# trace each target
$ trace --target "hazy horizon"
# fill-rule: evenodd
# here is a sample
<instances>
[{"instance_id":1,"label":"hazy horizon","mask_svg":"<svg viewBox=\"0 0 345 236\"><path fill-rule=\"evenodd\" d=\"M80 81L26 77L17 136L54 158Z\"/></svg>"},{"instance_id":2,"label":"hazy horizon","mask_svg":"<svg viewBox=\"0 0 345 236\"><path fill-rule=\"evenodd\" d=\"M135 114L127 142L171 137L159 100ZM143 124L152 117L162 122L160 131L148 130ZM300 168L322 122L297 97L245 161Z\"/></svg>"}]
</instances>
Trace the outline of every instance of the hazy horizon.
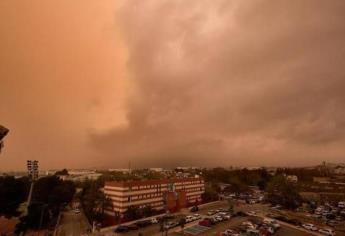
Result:
<instances>
[{"instance_id":1,"label":"hazy horizon","mask_svg":"<svg viewBox=\"0 0 345 236\"><path fill-rule=\"evenodd\" d=\"M293 2L286 0L261 0L245 1L223 0L159 1L67 0L53 1L39 0L35 1L3 0L0 4L0 124L10 129L0 156L0 171L25 168L27 158L39 160L41 169L80 168L96 167L123 168L131 161L133 167L217 166L307 166L319 164L323 161L336 163L345 161L345 68L345 1L304 0Z\"/></svg>"}]
</instances>

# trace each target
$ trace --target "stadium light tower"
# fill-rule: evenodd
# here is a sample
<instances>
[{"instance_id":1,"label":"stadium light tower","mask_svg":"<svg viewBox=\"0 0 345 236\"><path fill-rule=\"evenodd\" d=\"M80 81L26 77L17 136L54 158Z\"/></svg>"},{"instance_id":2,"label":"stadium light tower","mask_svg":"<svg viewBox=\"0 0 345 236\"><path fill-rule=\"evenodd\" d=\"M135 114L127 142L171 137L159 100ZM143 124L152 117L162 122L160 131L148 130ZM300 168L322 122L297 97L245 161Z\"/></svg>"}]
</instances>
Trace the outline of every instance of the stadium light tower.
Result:
<instances>
[{"instance_id":1,"label":"stadium light tower","mask_svg":"<svg viewBox=\"0 0 345 236\"><path fill-rule=\"evenodd\" d=\"M35 180L39 179L38 178L38 161L36 160L27 160L27 169L29 178L31 182L28 198L27 202L27 206L29 207L31 203L33 189Z\"/></svg>"},{"instance_id":2,"label":"stadium light tower","mask_svg":"<svg viewBox=\"0 0 345 236\"><path fill-rule=\"evenodd\" d=\"M10 129L5 128L4 126L0 125L0 153L2 148L3 148L3 138L8 134L9 130Z\"/></svg>"}]
</instances>

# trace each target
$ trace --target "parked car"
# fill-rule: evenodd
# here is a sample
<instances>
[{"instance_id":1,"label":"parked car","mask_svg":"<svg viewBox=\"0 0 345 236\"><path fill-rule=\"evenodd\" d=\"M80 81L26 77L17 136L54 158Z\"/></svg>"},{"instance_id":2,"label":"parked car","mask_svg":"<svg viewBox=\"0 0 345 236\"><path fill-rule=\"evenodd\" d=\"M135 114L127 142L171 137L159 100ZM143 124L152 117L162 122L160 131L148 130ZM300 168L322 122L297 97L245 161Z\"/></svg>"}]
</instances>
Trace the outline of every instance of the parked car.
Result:
<instances>
[{"instance_id":1,"label":"parked car","mask_svg":"<svg viewBox=\"0 0 345 236\"><path fill-rule=\"evenodd\" d=\"M221 216L218 215L212 218L217 222L219 222L223 221L223 218Z\"/></svg>"},{"instance_id":2,"label":"parked car","mask_svg":"<svg viewBox=\"0 0 345 236\"><path fill-rule=\"evenodd\" d=\"M259 236L260 234L259 230L255 229L254 229L248 228L250 229L247 229L246 233L247 231L247 235Z\"/></svg>"},{"instance_id":3,"label":"parked car","mask_svg":"<svg viewBox=\"0 0 345 236\"><path fill-rule=\"evenodd\" d=\"M307 224L302 224L302 227L308 230L315 231L319 230L318 229L316 226L310 223L305 223Z\"/></svg>"},{"instance_id":4,"label":"parked car","mask_svg":"<svg viewBox=\"0 0 345 236\"><path fill-rule=\"evenodd\" d=\"M324 229L320 229L319 232L320 233L324 235L330 236L334 236L335 234L335 233L332 229L326 228L322 228Z\"/></svg>"},{"instance_id":5,"label":"parked car","mask_svg":"<svg viewBox=\"0 0 345 236\"><path fill-rule=\"evenodd\" d=\"M124 233L129 231L129 228L126 226L121 226L121 225L117 227L114 231L114 232L119 233Z\"/></svg>"},{"instance_id":6,"label":"parked car","mask_svg":"<svg viewBox=\"0 0 345 236\"><path fill-rule=\"evenodd\" d=\"M199 214L194 214L193 216L195 220L197 220L201 219L201 215Z\"/></svg>"},{"instance_id":7,"label":"parked car","mask_svg":"<svg viewBox=\"0 0 345 236\"><path fill-rule=\"evenodd\" d=\"M169 221L171 222L167 222L164 227L167 229L170 229L175 227L179 225L179 223L174 221Z\"/></svg>"},{"instance_id":8,"label":"parked car","mask_svg":"<svg viewBox=\"0 0 345 236\"><path fill-rule=\"evenodd\" d=\"M279 209L277 210L282 209L282 206L278 204L278 205L273 206L270 208L275 209Z\"/></svg>"},{"instance_id":9,"label":"parked car","mask_svg":"<svg viewBox=\"0 0 345 236\"><path fill-rule=\"evenodd\" d=\"M223 232L222 233L223 236L240 236L240 234L239 234L233 230L232 229L228 229Z\"/></svg>"},{"instance_id":10,"label":"parked car","mask_svg":"<svg viewBox=\"0 0 345 236\"><path fill-rule=\"evenodd\" d=\"M280 221L287 222L288 222L288 219L284 216L278 216L274 217L275 219Z\"/></svg>"},{"instance_id":11,"label":"parked car","mask_svg":"<svg viewBox=\"0 0 345 236\"><path fill-rule=\"evenodd\" d=\"M186 223L188 223L194 221L194 217L189 215L185 217Z\"/></svg>"},{"instance_id":12,"label":"parked car","mask_svg":"<svg viewBox=\"0 0 345 236\"><path fill-rule=\"evenodd\" d=\"M190 212L197 212L199 210L198 206L193 206L190 210Z\"/></svg>"},{"instance_id":13,"label":"parked car","mask_svg":"<svg viewBox=\"0 0 345 236\"><path fill-rule=\"evenodd\" d=\"M79 209L75 209L74 212L75 214L79 214L80 212L80 210Z\"/></svg>"},{"instance_id":14,"label":"parked car","mask_svg":"<svg viewBox=\"0 0 345 236\"><path fill-rule=\"evenodd\" d=\"M338 223L338 222L334 220L329 220L329 222L328 220L326 224L329 226L334 227L339 224Z\"/></svg>"},{"instance_id":15,"label":"parked car","mask_svg":"<svg viewBox=\"0 0 345 236\"><path fill-rule=\"evenodd\" d=\"M134 224L131 224L127 226L129 230L135 230L139 229L139 227L136 223L132 223Z\"/></svg>"},{"instance_id":16,"label":"parked car","mask_svg":"<svg viewBox=\"0 0 345 236\"><path fill-rule=\"evenodd\" d=\"M151 220L142 220L140 221L139 221L136 223L138 227L143 228L141 227L145 227L153 223L151 223Z\"/></svg>"},{"instance_id":17,"label":"parked car","mask_svg":"<svg viewBox=\"0 0 345 236\"><path fill-rule=\"evenodd\" d=\"M241 211L240 211L236 213L235 212L234 217L240 216L238 217L242 217L249 216L247 214Z\"/></svg>"},{"instance_id":18,"label":"parked car","mask_svg":"<svg viewBox=\"0 0 345 236\"><path fill-rule=\"evenodd\" d=\"M296 219L288 219L287 222L294 225L299 226L303 225L302 224L302 222L300 220Z\"/></svg>"},{"instance_id":19,"label":"parked car","mask_svg":"<svg viewBox=\"0 0 345 236\"><path fill-rule=\"evenodd\" d=\"M245 221L240 224L243 226L244 226L249 229L256 229L256 225L249 221Z\"/></svg>"},{"instance_id":20,"label":"parked car","mask_svg":"<svg viewBox=\"0 0 345 236\"><path fill-rule=\"evenodd\" d=\"M202 226L209 227L211 227L212 224L211 220L207 219L206 219L199 221L199 223L198 224Z\"/></svg>"},{"instance_id":21,"label":"parked car","mask_svg":"<svg viewBox=\"0 0 345 236\"><path fill-rule=\"evenodd\" d=\"M263 221L263 223L268 224L276 223L276 220L269 218L264 218Z\"/></svg>"},{"instance_id":22,"label":"parked car","mask_svg":"<svg viewBox=\"0 0 345 236\"><path fill-rule=\"evenodd\" d=\"M211 210L207 212L207 215L210 216L215 214L215 211Z\"/></svg>"},{"instance_id":23,"label":"parked car","mask_svg":"<svg viewBox=\"0 0 345 236\"><path fill-rule=\"evenodd\" d=\"M152 218L151 221L152 224L157 224L159 222L157 218Z\"/></svg>"}]
</instances>

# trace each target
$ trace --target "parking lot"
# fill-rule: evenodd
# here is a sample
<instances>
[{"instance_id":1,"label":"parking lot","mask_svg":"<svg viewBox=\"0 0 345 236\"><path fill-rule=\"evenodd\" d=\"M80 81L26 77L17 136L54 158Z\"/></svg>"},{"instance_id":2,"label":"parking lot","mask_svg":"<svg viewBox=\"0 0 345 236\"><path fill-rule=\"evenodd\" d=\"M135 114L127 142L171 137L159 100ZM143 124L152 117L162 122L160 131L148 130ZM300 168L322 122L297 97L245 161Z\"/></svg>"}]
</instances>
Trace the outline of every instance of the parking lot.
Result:
<instances>
[{"instance_id":1,"label":"parking lot","mask_svg":"<svg viewBox=\"0 0 345 236\"><path fill-rule=\"evenodd\" d=\"M261 214L260 215L254 216L243 216L233 217L229 220L225 220L209 227L198 227L200 219L186 224L183 233L180 226L173 227L168 231L168 235L197 235L201 236L214 235L219 235L219 233L224 231L227 229L232 228L236 229L244 222L249 221L254 218L260 218L262 219L261 215L265 215L272 211L267 205L259 204L237 204L235 207L235 211L244 211L242 212L255 211ZM307 230L291 225L282 223L284 224L280 224L280 228L273 235L280 236L288 236L290 235L299 236L320 235L313 232L308 232ZM124 233L118 234L117 235L136 236L141 232L143 236L155 236L162 235L159 224L154 224L146 227ZM222 208L226 209L228 207L228 203L225 201L220 202L216 202L200 208L198 213L202 219L210 217L210 216L206 214L210 211ZM171 220L173 221L178 222L180 218L186 215L193 215L186 210L185 214L180 215L175 219ZM115 235L115 234L112 230L106 231L108 232L104 232L100 235ZM337 234L338 235L344 235L342 234Z\"/></svg>"}]
</instances>

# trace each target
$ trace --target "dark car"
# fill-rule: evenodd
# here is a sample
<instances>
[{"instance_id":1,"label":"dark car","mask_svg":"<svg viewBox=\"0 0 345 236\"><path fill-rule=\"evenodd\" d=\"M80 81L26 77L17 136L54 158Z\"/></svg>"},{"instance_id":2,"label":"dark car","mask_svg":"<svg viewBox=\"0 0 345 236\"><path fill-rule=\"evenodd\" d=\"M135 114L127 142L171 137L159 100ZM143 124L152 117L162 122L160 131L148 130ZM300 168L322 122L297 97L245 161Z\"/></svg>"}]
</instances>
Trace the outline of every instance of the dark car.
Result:
<instances>
[{"instance_id":1,"label":"dark car","mask_svg":"<svg viewBox=\"0 0 345 236\"><path fill-rule=\"evenodd\" d=\"M199 210L198 206L193 206L190 210L190 212L197 212Z\"/></svg>"},{"instance_id":2,"label":"dark car","mask_svg":"<svg viewBox=\"0 0 345 236\"><path fill-rule=\"evenodd\" d=\"M136 223L132 223L134 224L131 224L127 226L129 230L135 230L139 229L139 227Z\"/></svg>"},{"instance_id":3,"label":"dark car","mask_svg":"<svg viewBox=\"0 0 345 236\"><path fill-rule=\"evenodd\" d=\"M119 233L124 233L129 231L129 228L126 226L118 226L114 231L114 232Z\"/></svg>"},{"instance_id":4,"label":"dark car","mask_svg":"<svg viewBox=\"0 0 345 236\"><path fill-rule=\"evenodd\" d=\"M300 220L296 219L289 219L287 222L294 225L299 226L303 225L302 224L302 222Z\"/></svg>"},{"instance_id":5,"label":"dark car","mask_svg":"<svg viewBox=\"0 0 345 236\"><path fill-rule=\"evenodd\" d=\"M329 226L334 227L338 225L338 222L337 222L333 220L329 220L329 222L328 220L326 224Z\"/></svg>"},{"instance_id":6,"label":"dark car","mask_svg":"<svg viewBox=\"0 0 345 236\"><path fill-rule=\"evenodd\" d=\"M287 218L284 216L275 216L277 217L273 217L277 220L285 222L288 222L288 218Z\"/></svg>"},{"instance_id":7,"label":"dark car","mask_svg":"<svg viewBox=\"0 0 345 236\"><path fill-rule=\"evenodd\" d=\"M249 215L244 212L240 211L238 213L237 211L234 215L234 217L244 217Z\"/></svg>"},{"instance_id":8,"label":"dark car","mask_svg":"<svg viewBox=\"0 0 345 236\"><path fill-rule=\"evenodd\" d=\"M135 224L139 227L142 228L143 227L147 227L145 226L151 225L151 221L149 220L141 220L143 221L139 221Z\"/></svg>"}]
</instances>

